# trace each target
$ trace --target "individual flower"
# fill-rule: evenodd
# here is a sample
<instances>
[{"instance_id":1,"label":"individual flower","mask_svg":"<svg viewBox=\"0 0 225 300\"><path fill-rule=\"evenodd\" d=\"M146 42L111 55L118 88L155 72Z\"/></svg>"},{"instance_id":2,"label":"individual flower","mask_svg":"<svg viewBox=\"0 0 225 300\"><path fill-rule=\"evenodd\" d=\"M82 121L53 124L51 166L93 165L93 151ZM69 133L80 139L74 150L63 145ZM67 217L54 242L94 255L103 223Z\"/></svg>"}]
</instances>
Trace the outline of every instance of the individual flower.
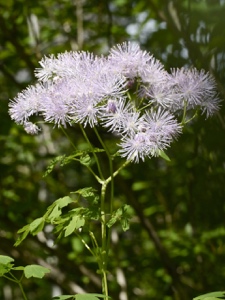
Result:
<instances>
[{"instance_id":1,"label":"individual flower","mask_svg":"<svg viewBox=\"0 0 225 300\"><path fill-rule=\"evenodd\" d=\"M202 113L205 113L207 118L210 116L211 116L216 113L219 109L220 108L220 104L221 100L215 94L212 98L205 96L204 96L200 105L200 109L202 110Z\"/></svg>"},{"instance_id":2,"label":"individual flower","mask_svg":"<svg viewBox=\"0 0 225 300\"><path fill-rule=\"evenodd\" d=\"M137 132L139 127L140 128L141 128L143 124L143 116L140 116L140 112L134 111L130 111L132 112L129 112L124 120L123 127L121 134L124 135L129 135Z\"/></svg>"},{"instance_id":3,"label":"individual flower","mask_svg":"<svg viewBox=\"0 0 225 300\"><path fill-rule=\"evenodd\" d=\"M219 109L219 99L217 95L215 81L211 75L203 70L199 71L195 68L189 69L182 68L180 69L173 69L171 75L171 79L174 85L177 95L176 99L172 106L172 111L187 109L195 109L199 107L205 112L207 116L212 114Z\"/></svg>"},{"instance_id":4,"label":"individual flower","mask_svg":"<svg viewBox=\"0 0 225 300\"><path fill-rule=\"evenodd\" d=\"M123 42L125 43L119 44L117 45L110 50L109 58L108 58L111 64L112 68L113 68L118 72L122 74L126 77L130 79L135 78L140 76L140 72L144 67L145 69L147 63L153 59L152 55L151 55L145 51L142 51L137 43L127 42Z\"/></svg>"},{"instance_id":5,"label":"individual flower","mask_svg":"<svg viewBox=\"0 0 225 300\"><path fill-rule=\"evenodd\" d=\"M139 97L142 98L146 99L144 103L154 104L156 106L161 106L164 108L170 108L173 104L177 96L172 84L169 80L164 82L164 84L160 83L160 84L157 83L146 86L142 86L139 92Z\"/></svg>"},{"instance_id":6,"label":"individual flower","mask_svg":"<svg viewBox=\"0 0 225 300\"><path fill-rule=\"evenodd\" d=\"M130 160L136 163L138 163L141 159L143 162L147 156L148 158L150 151L150 142L149 137L147 132L140 132L138 133L134 133L130 135L126 135L126 136L122 138L121 142L119 144L120 148L118 152L121 156L122 157L126 157L127 160Z\"/></svg>"},{"instance_id":7,"label":"individual flower","mask_svg":"<svg viewBox=\"0 0 225 300\"><path fill-rule=\"evenodd\" d=\"M160 86L160 85L164 85L168 83L168 78L169 74L168 73L164 68L163 64L158 60L152 56L151 57L147 62L141 69L140 67L139 75L141 79L141 81L145 86L150 87L153 85Z\"/></svg>"},{"instance_id":8,"label":"individual flower","mask_svg":"<svg viewBox=\"0 0 225 300\"><path fill-rule=\"evenodd\" d=\"M94 95L87 93L85 93L74 99L73 103L70 110L70 119L76 123L80 123L81 124L85 127L89 124L91 128L98 124L98 115L99 111L98 104L98 99L92 96Z\"/></svg>"},{"instance_id":9,"label":"individual flower","mask_svg":"<svg viewBox=\"0 0 225 300\"><path fill-rule=\"evenodd\" d=\"M73 97L73 86L70 80L61 80L59 81L58 81L54 84L50 85L46 91L46 95L44 100L42 104L42 114L44 118L45 122L52 123L58 126L62 126L66 127L68 122L70 125L70 107L73 100L72 95Z\"/></svg>"},{"instance_id":10,"label":"individual flower","mask_svg":"<svg viewBox=\"0 0 225 300\"><path fill-rule=\"evenodd\" d=\"M108 102L100 108L99 117L103 126L109 129L109 131L115 132L119 134L122 134L128 131L132 130L133 123L138 119L139 115L134 113L134 107L131 101L129 103L125 97L121 97L121 98L117 100L117 99L108 100ZM128 127L128 122L130 122L129 126Z\"/></svg>"},{"instance_id":11,"label":"individual flower","mask_svg":"<svg viewBox=\"0 0 225 300\"><path fill-rule=\"evenodd\" d=\"M100 77L100 79L98 82L98 93L103 97L111 98L112 97L117 98L117 99L124 95L126 91L126 84L125 79L124 77L117 74L111 74L109 75L109 73L105 75Z\"/></svg>"},{"instance_id":12,"label":"individual flower","mask_svg":"<svg viewBox=\"0 0 225 300\"><path fill-rule=\"evenodd\" d=\"M152 109L150 111L146 112L144 118L146 127L154 134L161 135L163 138L163 140L168 140L170 141L178 136L181 131L181 125L179 125L177 121L171 113L167 110L165 110L160 107L156 110Z\"/></svg>"},{"instance_id":13,"label":"individual flower","mask_svg":"<svg viewBox=\"0 0 225 300\"><path fill-rule=\"evenodd\" d=\"M122 157L126 157L127 159L135 162L139 162L140 158L143 162L147 157L158 156L160 152L168 147L174 138L176 138L181 131L181 127L174 118L168 111L163 110L160 108L156 111L152 110L146 113L141 121L139 126L137 127L137 131L123 137L119 145L120 147L119 152Z\"/></svg>"},{"instance_id":14,"label":"individual flower","mask_svg":"<svg viewBox=\"0 0 225 300\"><path fill-rule=\"evenodd\" d=\"M41 111L42 104L43 102L46 97L46 87L41 84L35 84L37 85L27 87L26 89L18 94L16 98L9 103L9 113L11 117L15 122L19 124L23 124L27 122L32 115L37 114Z\"/></svg>"},{"instance_id":15,"label":"individual flower","mask_svg":"<svg viewBox=\"0 0 225 300\"><path fill-rule=\"evenodd\" d=\"M38 133L41 129L35 124L31 122L25 122L24 124L24 128L27 133L30 134L34 135Z\"/></svg>"},{"instance_id":16,"label":"individual flower","mask_svg":"<svg viewBox=\"0 0 225 300\"><path fill-rule=\"evenodd\" d=\"M44 56L40 62L41 68L37 68L35 71L35 74L38 79L45 82L57 78L73 77L82 76L82 70L86 75L86 72L93 63L97 58L91 53L82 51L80 52L71 51L69 52L61 53L56 56L51 55L48 57Z\"/></svg>"}]
</instances>

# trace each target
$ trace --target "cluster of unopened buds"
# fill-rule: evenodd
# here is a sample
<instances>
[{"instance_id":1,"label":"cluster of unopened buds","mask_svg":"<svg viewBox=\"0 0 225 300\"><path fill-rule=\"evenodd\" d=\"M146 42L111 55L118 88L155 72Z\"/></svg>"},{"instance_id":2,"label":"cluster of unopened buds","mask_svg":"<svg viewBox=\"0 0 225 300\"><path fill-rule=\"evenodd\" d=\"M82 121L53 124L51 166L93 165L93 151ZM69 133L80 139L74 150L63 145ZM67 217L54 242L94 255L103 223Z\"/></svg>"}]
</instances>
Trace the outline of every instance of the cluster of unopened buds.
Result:
<instances>
[{"instance_id":1,"label":"cluster of unopened buds","mask_svg":"<svg viewBox=\"0 0 225 300\"><path fill-rule=\"evenodd\" d=\"M82 51L78 52L67 52L54 56L44 57L40 62L41 68L36 69L37 84L29 87L20 93L9 104L9 112L12 119L17 123L23 125L27 133L34 134L38 133L40 129L37 124L42 117L42 122L52 123L56 126L63 126L79 124L84 127L88 126L92 127L101 126L119 138L118 147L118 153L127 159L137 162L146 158L159 155L160 151L164 151L182 130L182 126L195 116L198 111L205 113L207 117L215 113L219 108L219 99L217 95L215 82L212 76L207 72L193 68L189 69L184 68L173 69L169 72L165 70L163 65L149 53L140 49L137 43L125 42L110 49L108 56L96 56L91 53ZM32 123L31 119L37 121Z\"/></svg>"}]
</instances>

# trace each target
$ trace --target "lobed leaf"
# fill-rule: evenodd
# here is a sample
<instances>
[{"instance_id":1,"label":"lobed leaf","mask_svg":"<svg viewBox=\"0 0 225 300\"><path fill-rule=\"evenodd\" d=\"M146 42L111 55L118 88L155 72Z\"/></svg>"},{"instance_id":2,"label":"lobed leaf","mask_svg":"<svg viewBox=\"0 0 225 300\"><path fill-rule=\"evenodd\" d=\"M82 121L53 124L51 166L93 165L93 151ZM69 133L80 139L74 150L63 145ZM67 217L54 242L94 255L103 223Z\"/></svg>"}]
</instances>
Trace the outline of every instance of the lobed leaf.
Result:
<instances>
[{"instance_id":1,"label":"lobed leaf","mask_svg":"<svg viewBox=\"0 0 225 300\"><path fill-rule=\"evenodd\" d=\"M0 255L0 276L2 276L7 273L13 268L13 264L11 263L15 260L14 259L8 256Z\"/></svg>"},{"instance_id":2,"label":"lobed leaf","mask_svg":"<svg viewBox=\"0 0 225 300\"><path fill-rule=\"evenodd\" d=\"M36 219L31 223L30 224L29 228L31 233L34 235L35 235L39 232L42 231L45 223L45 219L44 221L43 217L39 217L41 218Z\"/></svg>"},{"instance_id":3,"label":"lobed leaf","mask_svg":"<svg viewBox=\"0 0 225 300\"><path fill-rule=\"evenodd\" d=\"M65 155L60 155L62 156L58 156L52 160L48 166L46 171L43 176L44 177L45 177L52 172L56 164L61 161L65 158Z\"/></svg>"},{"instance_id":4,"label":"lobed leaf","mask_svg":"<svg viewBox=\"0 0 225 300\"><path fill-rule=\"evenodd\" d=\"M54 219L58 218L61 214L62 212L58 205L55 205L55 206L52 210L50 214L48 215L48 219L51 223L55 220Z\"/></svg>"},{"instance_id":5,"label":"lobed leaf","mask_svg":"<svg viewBox=\"0 0 225 300\"><path fill-rule=\"evenodd\" d=\"M99 300L99 298L110 299L112 298L110 297L108 297L101 294L93 294L88 293L84 294L68 295L57 296L52 299L59 300L64 300L68 299L75 300Z\"/></svg>"},{"instance_id":6,"label":"lobed leaf","mask_svg":"<svg viewBox=\"0 0 225 300\"><path fill-rule=\"evenodd\" d=\"M24 274L26 278L34 277L37 278L43 278L45 274L50 272L50 270L46 268L39 265L29 265L24 268Z\"/></svg>"},{"instance_id":7,"label":"lobed leaf","mask_svg":"<svg viewBox=\"0 0 225 300\"><path fill-rule=\"evenodd\" d=\"M85 220L84 217L83 217L79 215L75 215L75 217L74 215L68 225L64 228L65 230L65 237L70 235L71 234L77 229L78 229L84 225L85 224Z\"/></svg>"},{"instance_id":8,"label":"lobed leaf","mask_svg":"<svg viewBox=\"0 0 225 300\"><path fill-rule=\"evenodd\" d=\"M113 226L118 220L120 222L123 230L125 231L129 229L130 219L132 215L130 211L129 212L130 207L129 205L125 205L121 207L113 212L111 217L109 221L107 222L107 226L109 227Z\"/></svg>"},{"instance_id":9,"label":"lobed leaf","mask_svg":"<svg viewBox=\"0 0 225 300\"><path fill-rule=\"evenodd\" d=\"M68 204L72 203L73 202L75 201L71 198L72 197L66 196L62 198L60 198L54 202L58 204L57 205L61 208L68 206Z\"/></svg>"},{"instance_id":10,"label":"lobed leaf","mask_svg":"<svg viewBox=\"0 0 225 300\"><path fill-rule=\"evenodd\" d=\"M78 300L99 300L99 298L102 298L107 299L105 298L112 299L109 297L107 297L101 294L90 294L86 293L88 294L79 294L75 295L75 299Z\"/></svg>"},{"instance_id":11,"label":"lobed leaf","mask_svg":"<svg viewBox=\"0 0 225 300\"><path fill-rule=\"evenodd\" d=\"M85 198L95 198L96 196L96 190L94 188L90 187L85 187L87 188L83 188L78 190L73 193L78 194Z\"/></svg>"},{"instance_id":12,"label":"lobed leaf","mask_svg":"<svg viewBox=\"0 0 225 300\"><path fill-rule=\"evenodd\" d=\"M17 233L21 234L17 239L15 244L13 245L16 246L17 246L26 238L30 231L30 226L29 224L25 226L19 230L18 231Z\"/></svg>"},{"instance_id":13,"label":"lobed leaf","mask_svg":"<svg viewBox=\"0 0 225 300\"><path fill-rule=\"evenodd\" d=\"M62 300L71 299L71 300L75 299L75 297L70 295L60 295L62 296L57 296L52 299L57 300Z\"/></svg>"},{"instance_id":14,"label":"lobed leaf","mask_svg":"<svg viewBox=\"0 0 225 300\"><path fill-rule=\"evenodd\" d=\"M193 299L194 300L212 300L225 299L225 292L212 292L210 293L206 293L208 294L201 295Z\"/></svg>"},{"instance_id":15,"label":"lobed leaf","mask_svg":"<svg viewBox=\"0 0 225 300\"><path fill-rule=\"evenodd\" d=\"M0 255L0 264L8 265L6 264L11 263L15 260L13 258L8 256L2 255Z\"/></svg>"}]
</instances>

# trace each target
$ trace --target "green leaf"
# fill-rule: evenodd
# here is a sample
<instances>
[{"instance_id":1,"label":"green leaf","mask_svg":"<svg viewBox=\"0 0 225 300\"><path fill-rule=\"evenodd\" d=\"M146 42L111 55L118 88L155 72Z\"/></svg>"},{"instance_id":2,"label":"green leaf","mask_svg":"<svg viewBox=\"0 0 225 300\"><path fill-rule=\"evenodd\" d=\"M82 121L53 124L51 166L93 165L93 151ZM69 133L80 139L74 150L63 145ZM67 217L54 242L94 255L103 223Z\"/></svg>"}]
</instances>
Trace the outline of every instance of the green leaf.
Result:
<instances>
[{"instance_id":1,"label":"green leaf","mask_svg":"<svg viewBox=\"0 0 225 300\"><path fill-rule=\"evenodd\" d=\"M74 299L75 299L75 297L70 295L62 295L60 296L53 297L53 299L58 300Z\"/></svg>"},{"instance_id":2,"label":"green leaf","mask_svg":"<svg viewBox=\"0 0 225 300\"><path fill-rule=\"evenodd\" d=\"M34 235L35 235L43 229L45 221L44 221L43 217L36 219L31 223L30 224L30 232Z\"/></svg>"},{"instance_id":3,"label":"green leaf","mask_svg":"<svg viewBox=\"0 0 225 300\"><path fill-rule=\"evenodd\" d=\"M11 263L15 260L14 259L8 256L0 255L0 276L2 276L7 273L13 268L13 264Z\"/></svg>"},{"instance_id":4,"label":"green leaf","mask_svg":"<svg viewBox=\"0 0 225 300\"><path fill-rule=\"evenodd\" d=\"M46 268L39 265L29 265L24 268L24 274L26 278L34 277L37 278L43 278L43 277L45 274L50 272L50 270Z\"/></svg>"},{"instance_id":5,"label":"green leaf","mask_svg":"<svg viewBox=\"0 0 225 300\"><path fill-rule=\"evenodd\" d=\"M86 166L89 166L91 163L91 157L87 154L83 155L80 159L80 163Z\"/></svg>"},{"instance_id":6,"label":"green leaf","mask_svg":"<svg viewBox=\"0 0 225 300\"><path fill-rule=\"evenodd\" d=\"M49 215L48 218L50 221L51 222L55 221L53 220L57 218L61 215L62 212L58 205L55 205L55 206L52 211Z\"/></svg>"},{"instance_id":7,"label":"green leaf","mask_svg":"<svg viewBox=\"0 0 225 300\"><path fill-rule=\"evenodd\" d=\"M51 222L52 222L62 214L61 208L65 207L72 202L75 202L68 196L64 196L66 197L60 198L57 200L51 205L47 208L47 213L45 214L45 218L46 218Z\"/></svg>"},{"instance_id":8,"label":"green leaf","mask_svg":"<svg viewBox=\"0 0 225 300\"><path fill-rule=\"evenodd\" d=\"M18 271L24 271L24 268L26 267L20 266L16 267L14 267L11 269Z\"/></svg>"},{"instance_id":9,"label":"green leaf","mask_svg":"<svg viewBox=\"0 0 225 300\"><path fill-rule=\"evenodd\" d=\"M60 163L60 166L63 166L71 162L72 161L76 160L76 161L80 160L81 163L85 165L89 164L90 161L91 163L90 156L89 157L88 153L98 152L102 152L106 151L104 149L94 148L95 149L83 150L77 150L70 155L68 156L63 156ZM79 158L80 157L82 158Z\"/></svg>"},{"instance_id":10,"label":"green leaf","mask_svg":"<svg viewBox=\"0 0 225 300\"><path fill-rule=\"evenodd\" d=\"M76 194L80 194L81 196L85 198L92 197L96 197L95 192L96 194L96 190L94 188L90 187L85 187L87 188L80 189L73 193Z\"/></svg>"},{"instance_id":11,"label":"green leaf","mask_svg":"<svg viewBox=\"0 0 225 300\"><path fill-rule=\"evenodd\" d=\"M8 256L0 255L0 264L4 264L7 265L7 264L12 262L15 260L13 258Z\"/></svg>"},{"instance_id":12,"label":"green leaf","mask_svg":"<svg viewBox=\"0 0 225 300\"><path fill-rule=\"evenodd\" d=\"M82 216L78 215L74 215L76 216L73 216L70 222L65 228L65 237L71 234L77 229L78 229L84 225L85 224L85 220Z\"/></svg>"},{"instance_id":13,"label":"green leaf","mask_svg":"<svg viewBox=\"0 0 225 300\"><path fill-rule=\"evenodd\" d=\"M18 238L15 244L14 245L14 246L18 246L27 236L30 231L30 226L29 224L25 226L19 230L18 231L19 234L22 233Z\"/></svg>"},{"instance_id":14,"label":"green leaf","mask_svg":"<svg viewBox=\"0 0 225 300\"><path fill-rule=\"evenodd\" d=\"M53 299L58 300L64 300L72 298L70 299L73 300L71 299L79 300L99 300L99 298L110 299L112 298L110 297L108 297L101 294L93 294L88 293L84 294L68 295L63 295L54 297Z\"/></svg>"},{"instance_id":15,"label":"green leaf","mask_svg":"<svg viewBox=\"0 0 225 300\"><path fill-rule=\"evenodd\" d=\"M165 160L168 161L172 161L170 159L164 151L160 150L159 152L159 156Z\"/></svg>"},{"instance_id":16,"label":"green leaf","mask_svg":"<svg viewBox=\"0 0 225 300\"><path fill-rule=\"evenodd\" d=\"M18 234L19 232L19 234L23 232L29 231L30 224L29 226L29 224L22 227L22 228L17 231Z\"/></svg>"},{"instance_id":17,"label":"green leaf","mask_svg":"<svg viewBox=\"0 0 225 300\"><path fill-rule=\"evenodd\" d=\"M99 298L104 298L106 299L107 297L101 294L77 294L76 296L75 294L75 299L78 300L99 300ZM110 299L110 297L107 298Z\"/></svg>"},{"instance_id":18,"label":"green leaf","mask_svg":"<svg viewBox=\"0 0 225 300\"><path fill-rule=\"evenodd\" d=\"M129 225L130 223L129 221L132 215L131 207L129 205L125 205L123 206L112 213L112 215L110 219L107 223L107 226L110 227L116 223L118 221L120 222L123 230L125 231L129 229Z\"/></svg>"},{"instance_id":19,"label":"green leaf","mask_svg":"<svg viewBox=\"0 0 225 300\"><path fill-rule=\"evenodd\" d=\"M0 264L0 277L7 273L12 269L12 265L11 264L5 265Z\"/></svg>"},{"instance_id":20,"label":"green leaf","mask_svg":"<svg viewBox=\"0 0 225 300\"><path fill-rule=\"evenodd\" d=\"M210 300L225 299L225 292L211 292L213 293L208 293L197 297L192 300Z\"/></svg>"},{"instance_id":21,"label":"green leaf","mask_svg":"<svg viewBox=\"0 0 225 300\"><path fill-rule=\"evenodd\" d=\"M100 148L95 147L95 148L89 150L89 152L93 153L92 152L98 153L101 152L105 152L105 150Z\"/></svg>"},{"instance_id":22,"label":"green leaf","mask_svg":"<svg viewBox=\"0 0 225 300\"><path fill-rule=\"evenodd\" d=\"M57 163L61 161L65 158L65 155L61 155L63 156L59 156L55 158L52 160L47 168L46 172L44 173L43 177L45 177L52 172L52 171Z\"/></svg>"},{"instance_id":23,"label":"green leaf","mask_svg":"<svg viewBox=\"0 0 225 300\"><path fill-rule=\"evenodd\" d=\"M123 231L127 231L130 227L130 223L128 218L124 217L123 217L120 222L122 227Z\"/></svg>"},{"instance_id":24,"label":"green leaf","mask_svg":"<svg viewBox=\"0 0 225 300\"><path fill-rule=\"evenodd\" d=\"M72 203L73 202L75 201L71 198L72 197L66 196L62 198L60 198L57 200L56 201L57 205L61 208L68 206L68 204Z\"/></svg>"}]
</instances>

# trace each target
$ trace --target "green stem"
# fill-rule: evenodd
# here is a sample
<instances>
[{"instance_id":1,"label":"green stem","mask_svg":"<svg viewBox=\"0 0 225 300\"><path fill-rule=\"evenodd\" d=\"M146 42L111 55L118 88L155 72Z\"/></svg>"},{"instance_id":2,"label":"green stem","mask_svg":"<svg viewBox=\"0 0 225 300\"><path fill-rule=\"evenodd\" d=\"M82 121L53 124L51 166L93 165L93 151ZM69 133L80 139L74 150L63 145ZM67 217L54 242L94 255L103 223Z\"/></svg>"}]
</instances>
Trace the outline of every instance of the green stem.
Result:
<instances>
[{"instance_id":1,"label":"green stem","mask_svg":"<svg viewBox=\"0 0 225 300\"><path fill-rule=\"evenodd\" d=\"M109 298L108 293L107 270L108 260L109 254L111 235L111 228L107 228L107 215L111 216L113 209L114 185L114 179L121 170L131 162L127 161L120 166L114 173L113 170L113 158L110 153L107 147L103 141L95 126L94 131L104 150L107 156L109 164L109 170L110 176L106 179L104 178L100 164L99 160L91 143L83 127L80 125L81 130L85 139L90 147L92 153L96 161L97 166L100 178L97 176L92 169L88 166L89 171L93 174L96 179L101 185L100 205L101 215L101 249L99 246L92 232L90 232L90 236L92 240L93 246L94 251L90 248L82 238L78 235L81 241L88 250L97 260L101 274L102 280L102 291L107 300ZM109 183L110 183L110 196L107 204L108 206L108 210L106 204L106 190Z\"/></svg>"},{"instance_id":2,"label":"green stem","mask_svg":"<svg viewBox=\"0 0 225 300\"><path fill-rule=\"evenodd\" d=\"M186 122L185 121L187 109L187 101L184 101L184 108L182 120L181 124L184 125Z\"/></svg>"},{"instance_id":3,"label":"green stem","mask_svg":"<svg viewBox=\"0 0 225 300\"><path fill-rule=\"evenodd\" d=\"M198 111L196 111L194 115L189 119L185 121L185 124L189 123L191 121L198 115Z\"/></svg>"},{"instance_id":4,"label":"green stem","mask_svg":"<svg viewBox=\"0 0 225 300\"><path fill-rule=\"evenodd\" d=\"M110 176L109 177L105 182L105 191L106 189L107 185L110 181L111 185L110 193L109 206L109 215L111 216L113 209L114 188L114 186L113 163L111 155L107 147L103 141L96 128L94 128L95 133L99 140L106 153L107 157L108 157L109 165ZM106 237L107 241L105 245L105 247L104 251L106 251L105 260L106 258L105 264L107 269L108 259L108 255L110 246L111 232L111 228L109 228L108 232L108 236ZM106 214L105 207L104 209L104 213ZM105 195L104 196L105 198ZM105 230L106 232L106 229Z\"/></svg>"},{"instance_id":5,"label":"green stem","mask_svg":"<svg viewBox=\"0 0 225 300\"><path fill-rule=\"evenodd\" d=\"M101 185L103 181L103 180L95 174L95 173L90 166L86 165L84 166L87 167L87 168L90 172ZM80 159L73 158L75 159L72 160L79 162L80 162Z\"/></svg>"},{"instance_id":6,"label":"green stem","mask_svg":"<svg viewBox=\"0 0 225 300\"><path fill-rule=\"evenodd\" d=\"M108 259L107 257L108 253L107 248L107 232L106 217L105 198L107 184L105 181L103 185L102 184L101 195L101 237L102 241L101 258L101 266L102 286L102 291L104 295L108 297L108 292L107 273L107 263Z\"/></svg>"},{"instance_id":7,"label":"green stem","mask_svg":"<svg viewBox=\"0 0 225 300\"><path fill-rule=\"evenodd\" d=\"M8 275L5 275L1 276L13 282L18 283L18 280L17 279L13 279L7 276Z\"/></svg>"},{"instance_id":8,"label":"green stem","mask_svg":"<svg viewBox=\"0 0 225 300\"><path fill-rule=\"evenodd\" d=\"M23 296L24 300L28 300L26 296L22 285L21 282L18 282L21 292Z\"/></svg>"},{"instance_id":9,"label":"green stem","mask_svg":"<svg viewBox=\"0 0 225 300\"><path fill-rule=\"evenodd\" d=\"M94 126L94 130L97 137L105 151L109 161L110 178L111 179L107 181L105 180L102 185L101 192L101 234L102 240L101 261L101 265L102 285L102 289L103 293L106 297L107 300L108 298L108 289L107 274L108 254L109 250L110 230L108 232L108 236L107 233L107 225L106 214L107 214L105 202L106 190L108 183L111 182L111 186L109 204L109 213L111 216L112 212L112 204L114 193L113 167L112 160L111 156L109 151L98 132L96 128Z\"/></svg>"},{"instance_id":10,"label":"green stem","mask_svg":"<svg viewBox=\"0 0 225 300\"><path fill-rule=\"evenodd\" d=\"M101 263L102 285L103 293L107 298L108 296L108 292L107 273L107 269L109 254L110 245L111 237L111 228L108 229L107 225L106 214L107 214L106 210L105 199L107 186L110 182L111 186L109 204L109 214L111 217L113 209L114 187L114 179L117 174L126 166L131 162L127 161L113 173L113 164L112 157L108 149L105 144L102 140L96 128L94 128L97 137L105 151L108 158L110 175L102 184L101 195L101 226L102 244L101 259Z\"/></svg>"},{"instance_id":11,"label":"green stem","mask_svg":"<svg viewBox=\"0 0 225 300\"><path fill-rule=\"evenodd\" d=\"M71 144L76 151L77 149L70 137L62 126L60 127L65 136L66 136Z\"/></svg>"},{"instance_id":12,"label":"green stem","mask_svg":"<svg viewBox=\"0 0 225 300\"><path fill-rule=\"evenodd\" d=\"M80 240L89 252L95 257L95 254L88 245L82 237L75 231L76 234Z\"/></svg>"},{"instance_id":13,"label":"green stem","mask_svg":"<svg viewBox=\"0 0 225 300\"><path fill-rule=\"evenodd\" d=\"M89 140L87 135L82 125L80 125L80 127L84 137L89 145L95 158L99 174L101 179L104 180L104 176L103 176L101 168L99 162L98 158L90 141Z\"/></svg>"},{"instance_id":14,"label":"green stem","mask_svg":"<svg viewBox=\"0 0 225 300\"><path fill-rule=\"evenodd\" d=\"M118 175L121 170L125 168L125 167L131 163L131 160L128 160L126 161L114 172L112 176L109 177L104 181L108 184L110 182L112 177L114 178Z\"/></svg>"},{"instance_id":15,"label":"green stem","mask_svg":"<svg viewBox=\"0 0 225 300\"><path fill-rule=\"evenodd\" d=\"M20 280L18 280L10 271L9 274L13 277L11 278L5 275L3 277L7 278L9 280L18 284L21 291L22 295L24 299L24 300L28 300L25 293L21 282L23 277L23 274Z\"/></svg>"},{"instance_id":16,"label":"green stem","mask_svg":"<svg viewBox=\"0 0 225 300\"><path fill-rule=\"evenodd\" d=\"M193 116L189 119L186 120L187 106L187 102L186 100L184 104L184 108L182 120L181 124L183 125L183 126L193 120L198 114L198 109Z\"/></svg>"},{"instance_id":17,"label":"green stem","mask_svg":"<svg viewBox=\"0 0 225 300\"><path fill-rule=\"evenodd\" d=\"M96 128L94 128L94 130L99 140L107 155L109 162L109 166L111 182L110 200L110 214L112 211L112 202L114 195L114 182L113 177L114 179L113 174L113 165L111 155L109 151L98 132Z\"/></svg>"}]
</instances>

